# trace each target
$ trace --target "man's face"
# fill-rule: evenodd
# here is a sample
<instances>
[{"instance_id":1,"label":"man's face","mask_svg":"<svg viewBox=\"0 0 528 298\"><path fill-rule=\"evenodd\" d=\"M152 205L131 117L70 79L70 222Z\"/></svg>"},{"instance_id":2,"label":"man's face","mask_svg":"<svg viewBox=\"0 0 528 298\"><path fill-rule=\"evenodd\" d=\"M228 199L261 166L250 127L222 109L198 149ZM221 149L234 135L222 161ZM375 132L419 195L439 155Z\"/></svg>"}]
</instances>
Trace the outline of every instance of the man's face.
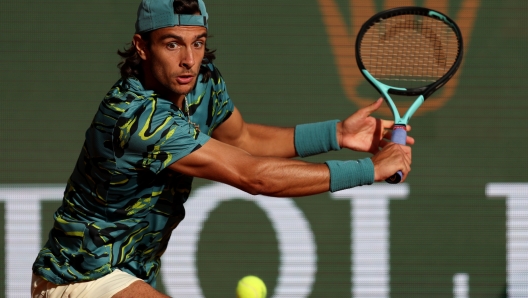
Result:
<instances>
[{"instance_id":1,"label":"man's face","mask_svg":"<svg viewBox=\"0 0 528 298\"><path fill-rule=\"evenodd\" d=\"M134 37L136 48L140 48L139 53L144 62L145 82L147 88L152 89L163 97L170 100L182 98L194 88L205 51L205 45L207 34L207 29L199 26L175 26L156 30L151 33L150 42L149 46L142 40L138 42L137 37L140 39L139 34Z\"/></svg>"}]
</instances>

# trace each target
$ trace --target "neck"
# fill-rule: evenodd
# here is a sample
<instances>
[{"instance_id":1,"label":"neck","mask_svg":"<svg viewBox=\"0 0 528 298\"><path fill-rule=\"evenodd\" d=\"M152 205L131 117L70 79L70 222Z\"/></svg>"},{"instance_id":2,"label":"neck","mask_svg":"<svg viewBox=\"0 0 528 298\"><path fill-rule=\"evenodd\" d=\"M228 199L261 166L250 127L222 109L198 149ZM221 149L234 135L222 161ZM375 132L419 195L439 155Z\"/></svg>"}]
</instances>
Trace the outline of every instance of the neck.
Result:
<instances>
[{"instance_id":1,"label":"neck","mask_svg":"<svg viewBox=\"0 0 528 298\"><path fill-rule=\"evenodd\" d=\"M152 90L162 98L170 101L182 110L184 110L185 106L184 101L186 94L178 94L173 92L159 83L159 82L150 76L146 75L145 76L143 85L146 90Z\"/></svg>"},{"instance_id":2,"label":"neck","mask_svg":"<svg viewBox=\"0 0 528 298\"><path fill-rule=\"evenodd\" d=\"M148 68L144 67L143 70L144 75L143 76L143 87L147 90L152 90L162 98L170 101L183 111L184 111L185 107L184 98L185 100L185 94L181 94L175 93L161 84L153 77Z\"/></svg>"},{"instance_id":3,"label":"neck","mask_svg":"<svg viewBox=\"0 0 528 298\"><path fill-rule=\"evenodd\" d=\"M185 111L185 95L175 95L171 97L173 98L168 98L171 102L179 108L181 109L179 110Z\"/></svg>"}]
</instances>

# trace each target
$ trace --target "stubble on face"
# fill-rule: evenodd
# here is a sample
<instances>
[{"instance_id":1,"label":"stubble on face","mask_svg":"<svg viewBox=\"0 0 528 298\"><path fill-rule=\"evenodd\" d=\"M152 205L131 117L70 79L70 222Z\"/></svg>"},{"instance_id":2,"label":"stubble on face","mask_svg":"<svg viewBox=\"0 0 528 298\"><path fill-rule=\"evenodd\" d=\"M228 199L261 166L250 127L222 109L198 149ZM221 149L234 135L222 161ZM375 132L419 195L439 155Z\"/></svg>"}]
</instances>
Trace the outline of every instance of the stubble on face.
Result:
<instances>
[{"instance_id":1,"label":"stubble on face","mask_svg":"<svg viewBox=\"0 0 528 298\"><path fill-rule=\"evenodd\" d=\"M205 44L207 32L205 28L194 26L174 26L176 27L163 28L152 32L148 58L145 62L147 66L145 77L149 89L152 89L161 96L178 104L195 86L198 76L201 64L205 51Z\"/></svg>"},{"instance_id":2,"label":"stubble on face","mask_svg":"<svg viewBox=\"0 0 528 298\"><path fill-rule=\"evenodd\" d=\"M158 81L161 86L160 87L166 91L162 93L172 92L176 95L185 95L189 93L194 88L196 81L197 76L197 72L193 70L193 68L184 67L180 67L177 69L172 69L169 67L173 62L166 59L159 59L159 57L155 56L150 64L150 68L154 78ZM188 83L180 84L177 79L181 77L192 78L192 81Z\"/></svg>"}]
</instances>

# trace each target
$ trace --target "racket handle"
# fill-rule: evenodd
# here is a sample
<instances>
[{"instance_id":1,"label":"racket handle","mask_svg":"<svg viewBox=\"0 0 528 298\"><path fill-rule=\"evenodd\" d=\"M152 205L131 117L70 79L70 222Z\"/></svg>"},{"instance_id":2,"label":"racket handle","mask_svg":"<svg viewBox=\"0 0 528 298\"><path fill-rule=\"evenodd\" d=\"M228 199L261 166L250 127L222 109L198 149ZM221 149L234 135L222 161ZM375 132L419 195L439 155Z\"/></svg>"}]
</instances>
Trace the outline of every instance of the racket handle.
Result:
<instances>
[{"instance_id":1,"label":"racket handle","mask_svg":"<svg viewBox=\"0 0 528 298\"><path fill-rule=\"evenodd\" d=\"M391 141L395 143L404 145L406 144L406 140L407 134L405 125L394 125L393 131L392 134ZM385 180L387 183L391 184L395 184L399 183L402 179L404 174L400 171L399 171L393 175Z\"/></svg>"}]
</instances>

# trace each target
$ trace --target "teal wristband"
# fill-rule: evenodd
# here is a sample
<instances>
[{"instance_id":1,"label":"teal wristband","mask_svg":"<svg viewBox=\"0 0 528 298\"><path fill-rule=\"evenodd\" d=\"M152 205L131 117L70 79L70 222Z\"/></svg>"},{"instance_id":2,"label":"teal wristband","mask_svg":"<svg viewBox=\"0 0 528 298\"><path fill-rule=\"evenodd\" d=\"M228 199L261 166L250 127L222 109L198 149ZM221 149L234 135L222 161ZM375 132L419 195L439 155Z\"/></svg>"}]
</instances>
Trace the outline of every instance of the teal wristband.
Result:
<instances>
[{"instance_id":1,"label":"teal wristband","mask_svg":"<svg viewBox=\"0 0 528 298\"><path fill-rule=\"evenodd\" d=\"M333 160L325 162L330 170L330 191L333 192L358 186L365 185L371 185L374 181L374 166L370 158L365 158L365 159L345 161L337 161Z\"/></svg>"},{"instance_id":2,"label":"teal wristband","mask_svg":"<svg viewBox=\"0 0 528 298\"><path fill-rule=\"evenodd\" d=\"M294 141L297 154L301 157L305 157L327 152L333 150L339 150L341 149L338 143L337 136L337 128L336 126L339 120L333 120L329 121L297 125L295 129Z\"/></svg>"}]
</instances>

